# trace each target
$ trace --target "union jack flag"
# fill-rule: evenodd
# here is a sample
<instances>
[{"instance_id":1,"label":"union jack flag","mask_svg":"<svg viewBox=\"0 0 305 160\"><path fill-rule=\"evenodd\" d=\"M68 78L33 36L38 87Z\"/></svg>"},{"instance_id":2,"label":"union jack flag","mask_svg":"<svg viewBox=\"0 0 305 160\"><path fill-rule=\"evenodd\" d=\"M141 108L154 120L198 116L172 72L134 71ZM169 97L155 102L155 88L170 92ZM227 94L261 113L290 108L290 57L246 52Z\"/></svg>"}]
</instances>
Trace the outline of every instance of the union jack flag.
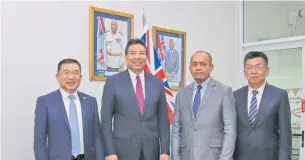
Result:
<instances>
[{"instance_id":1,"label":"union jack flag","mask_svg":"<svg viewBox=\"0 0 305 160\"><path fill-rule=\"evenodd\" d=\"M162 35L158 35L158 42L157 40L158 45L157 43L158 48L159 58L161 62L164 61L164 56L166 49L164 38Z\"/></svg>"},{"instance_id":2,"label":"union jack flag","mask_svg":"<svg viewBox=\"0 0 305 160\"><path fill-rule=\"evenodd\" d=\"M173 94L171 90L168 82L166 78L165 73L161 65L161 63L157 52L152 42L153 42L151 36L151 32L146 25L144 29L145 31L142 36L141 39L143 41L147 48L148 53L147 57L147 64L145 67L145 71L163 80L167 103L168 112L169 120L170 124L172 124L174 116L174 106L175 100Z\"/></svg>"}]
</instances>

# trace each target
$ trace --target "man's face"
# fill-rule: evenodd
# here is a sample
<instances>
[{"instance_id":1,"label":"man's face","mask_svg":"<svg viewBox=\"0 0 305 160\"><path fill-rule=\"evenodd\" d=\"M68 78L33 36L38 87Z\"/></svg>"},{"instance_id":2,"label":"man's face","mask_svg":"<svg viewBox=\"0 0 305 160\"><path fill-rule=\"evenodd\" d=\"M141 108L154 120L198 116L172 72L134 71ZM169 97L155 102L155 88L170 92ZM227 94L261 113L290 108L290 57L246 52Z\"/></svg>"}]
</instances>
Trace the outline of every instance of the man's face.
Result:
<instances>
[{"instance_id":1,"label":"man's face","mask_svg":"<svg viewBox=\"0 0 305 160\"><path fill-rule=\"evenodd\" d=\"M136 72L141 73L139 72L143 71L147 61L147 57L145 47L140 44L133 44L129 46L127 56L126 54L125 58L127 65L127 67L134 72Z\"/></svg>"},{"instance_id":2,"label":"man's face","mask_svg":"<svg viewBox=\"0 0 305 160\"><path fill-rule=\"evenodd\" d=\"M57 80L61 88L71 94L75 92L80 84L80 83L82 76L78 64L74 63L64 63L66 64L62 64L59 71L56 75Z\"/></svg>"},{"instance_id":3,"label":"man's face","mask_svg":"<svg viewBox=\"0 0 305 160\"><path fill-rule=\"evenodd\" d=\"M256 58L248 59L245 63L245 67L244 74L247 79L249 84L260 85L262 85L265 81L267 75L268 77L269 72L269 68L266 64L263 58L260 57Z\"/></svg>"},{"instance_id":4,"label":"man's face","mask_svg":"<svg viewBox=\"0 0 305 160\"><path fill-rule=\"evenodd\" d=\"M206 53L202 52L198 52L193 55L189 69L191 73L195 80L196 81L201 83L205 81L205 80L209 78L210 74L211 73L213 69L213 65L212 65L209 57Z\"/></svg>"},{"instance_id":5,"label":"man's face","mask_svg":"<svg viewBox=\"0 0 305 160\"><path fill-rule=\"evenodd\" d=\"M118 26L116 21L112 21L111 24L111 29L113 33L116 33L117 32L117 28Z\"/></svg>"},{"instance_id":6,"label":"man's face","mask_svg":"<svg viewBox=\"0 0 305 160\"><path fill-rule=\"evenodd\" d=\"M171 38L169 41L169 46L170 50L174 49L174 42Z\"/></svg>"}]
</instances>

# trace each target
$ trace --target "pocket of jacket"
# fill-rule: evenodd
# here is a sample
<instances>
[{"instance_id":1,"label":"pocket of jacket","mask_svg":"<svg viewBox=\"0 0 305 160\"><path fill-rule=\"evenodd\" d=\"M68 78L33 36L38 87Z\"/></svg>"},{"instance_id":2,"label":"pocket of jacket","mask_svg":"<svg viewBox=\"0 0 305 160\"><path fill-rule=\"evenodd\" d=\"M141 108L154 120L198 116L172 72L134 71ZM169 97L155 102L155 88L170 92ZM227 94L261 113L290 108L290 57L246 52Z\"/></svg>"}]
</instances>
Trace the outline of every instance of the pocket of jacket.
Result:
<instances>
[{"instance_id":1,"label":"pocket of jacket","mask_svg":"<svg viewBox=\"0 0 305 160\"><path fill-rule=\"evenodd\" d=\"M222 139L211 139L210 144L209 142L209 147L222 147Z\"/></svg>"}]
</instances>

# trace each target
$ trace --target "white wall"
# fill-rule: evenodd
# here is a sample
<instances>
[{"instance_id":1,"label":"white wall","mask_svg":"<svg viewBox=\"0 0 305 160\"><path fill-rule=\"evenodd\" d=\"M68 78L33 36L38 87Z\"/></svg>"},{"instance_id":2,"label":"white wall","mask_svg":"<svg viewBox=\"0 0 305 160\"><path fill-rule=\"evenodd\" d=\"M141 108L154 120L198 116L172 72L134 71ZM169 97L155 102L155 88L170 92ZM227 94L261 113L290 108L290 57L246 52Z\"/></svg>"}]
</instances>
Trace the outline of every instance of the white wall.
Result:
<instances>
[{"instance_id":1,"label":"white wall","mask_svg":"<svg viewBox=\"0 0 305 160\"><path fill-rule=\"evenodd\" d=\"M38 96L45 94L58 88L55 77L57 64L63 58L71 57L80 61L83 66L83 78L80 90L97 97L100 104L104 82L89 81L89 57L88 53L89 49L89 23L89 5L91 5L131 13L135 15L135 36L139 37L142 32L142 21L141 17L143 8L145 8L149 26L154 25L169 28L187 31L187 68L189 65L190 55L195 51L201 49L209 51L212 55L215 66L213 77L233 87L237 86L238 62L237 56L238 50L238 10L236 2L119 2L102 2L98 3L74 2L55 2L51 3L47 2L28 2L20 3L6 2L3 4L2 31L3 35L2 40L2 91L2 102L1 113L2 119L1 130L1 148L2 153L1 158L10 160L25 159L34 159L32 146L33 142L33 123L35 103ZM188 84L192 79L188 72L187 77Z\"/></svg>"}]
</instances>

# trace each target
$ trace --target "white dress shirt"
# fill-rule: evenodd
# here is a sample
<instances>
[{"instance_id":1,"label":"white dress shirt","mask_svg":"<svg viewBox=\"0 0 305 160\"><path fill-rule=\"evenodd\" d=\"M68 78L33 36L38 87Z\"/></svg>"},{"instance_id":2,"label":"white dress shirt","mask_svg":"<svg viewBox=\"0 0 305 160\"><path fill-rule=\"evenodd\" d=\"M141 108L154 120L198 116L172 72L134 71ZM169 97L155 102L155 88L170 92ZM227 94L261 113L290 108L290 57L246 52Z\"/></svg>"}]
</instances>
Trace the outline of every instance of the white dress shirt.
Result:
<instances>
[{"instance_id":1,"label":"white dress shirt","mask_svg":"<svg viewBox=\"0 0 305 160\"><path fill-rule=\"evenodd\" d=\"M78 121L80 136L80 153L78 154L84 154L84 149L83 136L83 132L82 117L82 113L80 100L78 95L77 91L73 93L74 99L74 104L75 102L78 117ZM70 99L68 98L70 94L65 91L64 90L60 88L60 90L65 107L68 119L69 121L69 111L70 103Z\"/></svg>"},{"instance_id":2,"label":"white dress shirt","mask_svg":"<svg viewBox=\"0 0 305 160\"><path fill-rule=\"evenodd\" d=\"M128 70L132 83L135 93L136 93L136 87L137 81L136 77L137 75L135 73L128 69ZM139 74L142 86L144 99L145 99L145 82L144 71L143 71Z\"/></svg>"},{"instance_id":3,"label":"white dress shirt","mask_svg":"<svg viewBox=\"0 0 305 160\"><path fill-rule=\"evenodd\" d=\"M259 108L259 107L262 97L263 93L266 83L266 81L260 88L256 89L254 89L249 86L248 87L248 102L247 106L248 110L248 114L249 114L250 108L251 98L252 100L253 95L252 91L255 90L259 92L256 94L257 104L257 112Z\"/></svg>"}]
</instances>

